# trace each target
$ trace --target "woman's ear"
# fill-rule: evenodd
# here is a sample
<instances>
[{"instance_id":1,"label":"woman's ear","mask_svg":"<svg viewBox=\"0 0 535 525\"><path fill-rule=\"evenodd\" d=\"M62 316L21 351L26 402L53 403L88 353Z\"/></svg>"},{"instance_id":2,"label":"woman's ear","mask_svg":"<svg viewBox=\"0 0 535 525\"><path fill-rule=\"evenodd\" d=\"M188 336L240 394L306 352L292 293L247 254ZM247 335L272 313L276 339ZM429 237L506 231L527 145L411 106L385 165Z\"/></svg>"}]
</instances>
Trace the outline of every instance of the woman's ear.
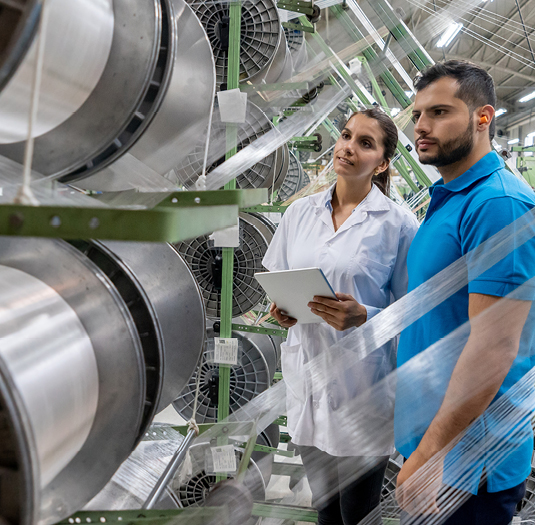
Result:
<instances>
[{"instance_id":1,"label":"woman's ear","mask_svg":"<svg viewBox=\"0 0 535 525\"><path fill-rule=\"evenodd\" d=\"M377 166L376 170L375 170L377 174L381 173L387 170L390 164L390 159L387 159Z\"/></svg>"}]
</instances>

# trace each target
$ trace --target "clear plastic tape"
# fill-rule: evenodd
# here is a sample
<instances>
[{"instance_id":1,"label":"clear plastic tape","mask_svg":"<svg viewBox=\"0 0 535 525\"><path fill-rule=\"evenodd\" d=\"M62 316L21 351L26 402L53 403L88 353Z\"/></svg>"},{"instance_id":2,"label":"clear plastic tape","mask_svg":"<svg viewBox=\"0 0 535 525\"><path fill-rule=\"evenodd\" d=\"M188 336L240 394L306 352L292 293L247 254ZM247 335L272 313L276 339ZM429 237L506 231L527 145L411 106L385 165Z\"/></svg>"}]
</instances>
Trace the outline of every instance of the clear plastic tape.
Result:
<instances>
[{"instance_id":1,"label":"clear plastic tape","mask_svg":"<svg viewBox=\"0 0 535 525\"><path fill-rule=\"evenodd\" d=\"M310 127L321 121L325 114L331 111L349 95L349 89L339 90L332 87L325 89L314 106L314 112L309 114L298 112L282 122L275 128L265 134L212 171L207 177L206 189L218 189L235 177L237 173L241 173L252 166L289 141L292 137L301 135Z\"/></svg>"},{"instance_id":2,"label":"clear plastic tape","mask_svg":"<svg viewBox=\"0 0 535 525\"><path fill-rule=\"evenodd\" d=\"M86 506L84 510L116 510L137 509L141 507L148 497L151 491L163 473L168 463L185 437L170 426L162 425L153 425L147 432L144 438L100 493ZM167 493L164 497L167 504L172 503L172 499ZM187 467L187 459L183 466Z\"/></svg>"},{"instance_id":3,"label":"clear plastic tape","mask_svg":"<svg viewBox=\"0 0 535 525\"><path fill-rule=\"evenodd\" d=\"M299 377L310 386L312 392L321 392L334 378L357 372L364 366L366 356L378 349L427 312L467 284L469 271L472 279L481 274L512 251L535 236L534 212L530 211L409 294L379 314L305 365ZM379 408L374 400L385 398L377 394L394 386L401 373L406 373L408 377L425 378L430 389L440 387L446 379L435 373L437 361L441 363L442 369L453 366L465 345L470 327L467 323L438 343L420 354L378 383L353 398L340 398L337 407L337 419L344 422L344 432L350 430L352 442L358 442L362 448L367 442L374 450L380 445L391 446L393 439L391 421L376 416ZM246 435L250 430L250 421L256 421L256 431L261 431L285 410L286 383L281 381L229 417L228 422L241 422L241 427L234 432ZM504 300L482 314L481 319L494 335L495 344L501 344L500 330L504 327L498 321L503 317ZM433 415L432 408L426 406L424 402L419 413L410 416L419 420L423 429ZM219 427L215 427L198 439L209 440L222 436ZM534 285L529 281L509 296L514 299L521 296L524 290ZM369 462L362 465L362 473L374 466L375 461L371 456ZM526 404L521 404L519 410L519 417L526 417ZM473 386L474 392L485 387L484 383ZM474 454L482 454L479 445L474 448ZM501 406L494 403L491 410L499 410ZM502 403L507 403L508 396L504 396ZM356 476L353 466L352 480ZM511 390L511 397L517 395Z\"/></svg>"}]
</instances>

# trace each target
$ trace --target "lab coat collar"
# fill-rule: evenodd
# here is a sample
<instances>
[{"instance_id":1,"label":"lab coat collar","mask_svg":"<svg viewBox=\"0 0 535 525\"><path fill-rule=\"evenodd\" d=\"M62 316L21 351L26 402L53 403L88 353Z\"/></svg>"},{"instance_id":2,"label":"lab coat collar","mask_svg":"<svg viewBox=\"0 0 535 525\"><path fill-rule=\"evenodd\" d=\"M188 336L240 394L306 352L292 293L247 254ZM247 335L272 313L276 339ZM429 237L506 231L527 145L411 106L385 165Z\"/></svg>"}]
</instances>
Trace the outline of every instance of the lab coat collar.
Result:
<instances>
[{"instance_id":1,"label":"lab coat collar","mask_svg":"<svg viewBox=\"0 0 535 525\"><path fill-rule=\"evenodd\" d=\"M368 212L378 212L389 211L390 209L386 196L373 184L371 190L362 202L354 209L352 214L342 225L335 234L339 234L355 225L362 223L366 219ZM317 216L330 228L335 229L332 220L332 206L331 202L336 183L327 190L311 197L311 204L315 207Z\"/></svg>"},{"instance_id":2,"label":"lab coat collar","mask_svg":"<svg viewBox=\"0 0 535 525\"><path fill-rule=\"evenodd\" d=\"M389 211L388 197L383 194L375 184L372 184L372 189L365 198L355 209L355 210L370 212L376 212ZM329 189L312 196L310 199L313 206L320 210L327 208L332 214L332 206L331 202L336 184L335 182Z\"/></svg>"}]
</instances>

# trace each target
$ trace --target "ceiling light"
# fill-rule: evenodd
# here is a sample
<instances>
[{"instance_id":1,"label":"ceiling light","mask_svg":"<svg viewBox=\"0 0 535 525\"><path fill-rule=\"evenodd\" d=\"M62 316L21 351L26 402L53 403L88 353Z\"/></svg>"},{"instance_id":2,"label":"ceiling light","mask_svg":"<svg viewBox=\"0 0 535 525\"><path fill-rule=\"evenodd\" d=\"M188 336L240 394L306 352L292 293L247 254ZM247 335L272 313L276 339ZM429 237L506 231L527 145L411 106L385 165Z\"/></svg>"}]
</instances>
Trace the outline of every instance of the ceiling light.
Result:
<instances>
[{"instance_id":1,"label":"ceiling light","mask_svg":"<svg viewBox=\"0 0 535 525\"><path fill-rule=\"evenodd\" d=\"M461 23L451 23L446 29L438 41L436 46L440 48L443 47L447 47L453 40L457 34L462 30L463 24Z\"/></svg>"},{"instance_id":2,"label":"ceiling light","mask_svg":"<svg viewBox=\"0 0 535 525\"><path fill-rule=\"evenodd\" d=\"M503 108L501 108L496 111L495 116L497 118L501 116L506 113L507 113L507 109Z\"/></svg>"},{"instance_id":3,"label":"ceiling light","mask_svg":"<svg viewBox=\"0 0 535 525\"><path fill-rule=\"evenodd\" d=\"M400 113L401 109L397 107L395 107L391 109L391 117L394 117Z\"/></svg>"},{"instance_id":4,"label":"ceiling light","mask_svg":"<svg viewBox=\"0 0 535 525\"><path fill-rule=\"evenodd\" d=\"M525 96L520 99L519 100L520 103L524 103L529 101L535 98L535 91L533 91L533 92Z\"/></svg>"},{"instance_id":5,"label":"ceiling light","mask_svg":"<svg viewBox=\"0 0 535 525\"><path fill-rule=\"evenodd\" d=\"M534 136L535 138L535 132L532 132L526 135L526 139L531 138L529 139L533 139ZM532 142L528 145L533 145L533 140L530 141Z\"/></svg>"},{"instance_id":6,"label":"ceiling light","mask_svg":"<svg viewBox=\"0 0 535 525\"><path fill-rule=\"evenodd\" d=\"M511 145L519 143L520 139L518 138L510 140L509 139L508 144Z\"/></svg>"}]
</instances>

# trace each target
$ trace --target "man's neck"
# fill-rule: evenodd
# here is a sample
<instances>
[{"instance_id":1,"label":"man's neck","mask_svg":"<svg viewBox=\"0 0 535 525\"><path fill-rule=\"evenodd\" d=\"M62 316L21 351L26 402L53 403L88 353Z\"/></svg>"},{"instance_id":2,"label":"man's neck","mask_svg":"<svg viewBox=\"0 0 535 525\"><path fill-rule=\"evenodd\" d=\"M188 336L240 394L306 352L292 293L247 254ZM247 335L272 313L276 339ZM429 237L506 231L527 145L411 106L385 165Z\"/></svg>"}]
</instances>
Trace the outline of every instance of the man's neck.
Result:
<instances>
[{"instance_id":1,"label":"man's neck","mask_svg":"<svg viewBox=\"0 0 535 525\"><path fill-rule=\"evenodd\" d=\"M445 184L449 183L463 174L485 156L492 151L490 144L486 144L479 148L474 148L468 156L455 163L437 168L443 179Z\"/></svg>"}]
</instances>

